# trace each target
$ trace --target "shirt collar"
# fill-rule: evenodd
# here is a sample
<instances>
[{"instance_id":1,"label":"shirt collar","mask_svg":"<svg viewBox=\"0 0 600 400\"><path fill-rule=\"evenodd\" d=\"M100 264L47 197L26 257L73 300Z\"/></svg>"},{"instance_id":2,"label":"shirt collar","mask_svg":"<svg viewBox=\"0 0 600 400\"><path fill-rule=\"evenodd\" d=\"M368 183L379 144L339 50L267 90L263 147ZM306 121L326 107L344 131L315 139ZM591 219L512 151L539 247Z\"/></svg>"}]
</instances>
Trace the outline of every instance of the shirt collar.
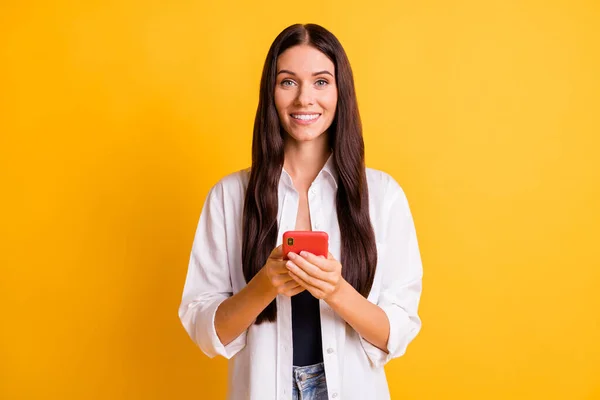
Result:
<instances>
[{"instance_id":1,"label":"shirt collar","mask_svg":"<svg viewBox=\"0 0 600 400\"><path fill-rule=\"evenodd\" d=\"M338 188L338 177L337 170L335 166L333 155L333 152L328 159L321 172L319 173L326 173L330 178L336 189Z\"/></svg>"},{"instance_id":2,"label":"shirt collar","mask_svg":"<svg viewBox=\"0 0 600 400\"><path fill-rule=\"evenodd\" d=\"M338 187L338 176L334 161L334 156L332 152L325 164L315 180L317 180L321 174L325 175L329 177L336 190ZM282 169L281 178L285 184L293 188L293 183L291 177L283 167Z\"/></svg>"}]
</instances>

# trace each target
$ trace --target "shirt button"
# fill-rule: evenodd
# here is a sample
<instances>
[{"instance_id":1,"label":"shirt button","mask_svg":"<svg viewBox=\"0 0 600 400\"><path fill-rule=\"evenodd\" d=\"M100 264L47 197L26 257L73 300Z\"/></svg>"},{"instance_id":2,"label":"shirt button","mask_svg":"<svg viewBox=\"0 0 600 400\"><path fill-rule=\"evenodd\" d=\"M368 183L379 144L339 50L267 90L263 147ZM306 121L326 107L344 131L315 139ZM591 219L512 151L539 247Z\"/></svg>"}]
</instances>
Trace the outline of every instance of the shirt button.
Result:
<instances>
[{"instance_id":1,"label":"shirt button","mask_svg":"<svg viewBox=\"0 0 600 400\"><path fill-rule=\"evenodd\" d=\"M332 396L332 398L336 398L338 394L337 393L333 393Z\"/></svg>"},{"instance_id":2,"label":"shirt button","mask_svg":"<svg viewBox=\"0 0 600 400\"><path fill-rule=\"evenodd\" d=\"M315 191L316 192L314 188L311 188L309 191L309 192L311 195L315 195Z\"/></svg>"},{"instance_id":3,"label":"shirt button","mask_svg":"<svg viewBox=\"0 0 600 400\"><path fill-rule=\"evenodd\" d=\"M328 354L330 354L334 353L334 349L332 348L328 348L327 351Z\"/></svg>"}]
</instances>

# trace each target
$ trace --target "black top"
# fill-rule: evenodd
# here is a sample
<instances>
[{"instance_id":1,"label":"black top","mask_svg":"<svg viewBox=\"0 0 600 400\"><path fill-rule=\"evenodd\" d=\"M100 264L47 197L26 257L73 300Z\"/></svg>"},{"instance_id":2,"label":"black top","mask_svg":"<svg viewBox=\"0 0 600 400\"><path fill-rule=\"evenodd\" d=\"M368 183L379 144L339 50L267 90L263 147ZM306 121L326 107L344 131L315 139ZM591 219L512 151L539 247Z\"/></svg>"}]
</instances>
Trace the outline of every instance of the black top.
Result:
<instances>
[{"instance_id":1,"label":"black top","mask_svg":"<svg viewBox=\"0 0 600 400\"><path fill-rule=\"evenodd\" d=\"M291 298L292 310L293 351L293 366L304 366L311 365L323 362L320 313L319 300L313 296L307 289Z\"/></svg>"}]
</instances>

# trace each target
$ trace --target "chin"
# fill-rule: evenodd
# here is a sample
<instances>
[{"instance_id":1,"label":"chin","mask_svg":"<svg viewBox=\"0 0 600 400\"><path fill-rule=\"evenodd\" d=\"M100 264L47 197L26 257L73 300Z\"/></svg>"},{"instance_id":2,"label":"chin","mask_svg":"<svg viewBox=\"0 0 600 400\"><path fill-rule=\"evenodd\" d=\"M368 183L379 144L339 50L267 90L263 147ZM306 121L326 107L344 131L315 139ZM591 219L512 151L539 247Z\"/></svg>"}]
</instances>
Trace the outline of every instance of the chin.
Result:
<instances>
[{"instance_id":1,"label":"chin","mask_svg":"<svg viewBox=\"0 0 600 400\"><path fill-rule=\"evenodd\" d=\"M293 139L299 142L306 142L315 140L322 136L326 131L314 130L290 129L292 130L287 131L289 136Z\"/></svg>"},{"instance_id":2,"label":"chin","mask_svg":"<svg viewBox=\"0 0 600 400\"><path fill-rule=\"evenodd\" d=\"M323 133L316 134L308 133L295 133L288 135L292 138L297 141L301 142L305 142L312 141L319 138Z\"/></svg>"}]
</instances>

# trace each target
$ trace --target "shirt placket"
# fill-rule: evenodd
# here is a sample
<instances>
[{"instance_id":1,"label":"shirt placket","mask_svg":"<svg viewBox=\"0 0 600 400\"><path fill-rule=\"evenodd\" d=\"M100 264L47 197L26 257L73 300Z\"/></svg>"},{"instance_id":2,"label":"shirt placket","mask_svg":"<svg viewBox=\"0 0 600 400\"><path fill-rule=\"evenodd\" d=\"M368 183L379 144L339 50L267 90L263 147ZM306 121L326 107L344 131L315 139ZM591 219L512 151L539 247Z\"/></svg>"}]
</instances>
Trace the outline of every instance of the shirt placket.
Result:
<instances>
[{"instance_id":1,"label":"shirt placket","mask_svg":"<svg viewBox=\"0 0 600 400\"><path fill-rule=\"evenodd\" d=\"M309 210L311 222L311 227L313 231L322 230L324 226L323 224L322 211L322 195L318 181L314 181L311 185L308 192L308 200Z\"/></svg>"},{"instance_id":2,"label":"shirt placket","mask_svg":"<svg viewBox=\"0 0 600 400\"><path fill-rule=\"evenodd\" d=\"M320 307L321 325L323 352L323 360L327 384L328 394L329 398L339 400L340 386L340 373L338 353L343 345L340 341L336 339L336 314L325 301L319 300Z\"/></svg>"},{"instance_id":3,"label":"shirt placket","mask_svg":"<svg viewBox=\"0 0 600 400\"><path fill-rule=\"evenodd\" d=\"M325 371L327 381L328 393L330 399L339 399L339 363L337 355L336 342L336 315L326 302L319 300L320 307L321 329L323 349L323 355ZM321 188L322 176L320 176L309 188L308 199L312 230L316 231L325 229L325 222L323 218L323 199L324 195Z\"/></svg>"},{"instance_id":4,"label":"shirt placket","mask_svg":"<svg viewBox=\"0 0 600 400\"><path fill-rule=\"evenodd\" d=\"M293 379L292 375L293 359L293 341L291 307L291 299L284 295L279 294L276 298L277 310L277 317L276 321L277 331L277 361L276 370L278 371L276 384L277 390L277 398L283 400L291 399L292 395L292 385ZM298 205L298 194L291 188L286 185L284 193L279 223L277 245L281 244L283 234L285 231L294 229L295 225Z\"/></svg>"}]
</instances>

